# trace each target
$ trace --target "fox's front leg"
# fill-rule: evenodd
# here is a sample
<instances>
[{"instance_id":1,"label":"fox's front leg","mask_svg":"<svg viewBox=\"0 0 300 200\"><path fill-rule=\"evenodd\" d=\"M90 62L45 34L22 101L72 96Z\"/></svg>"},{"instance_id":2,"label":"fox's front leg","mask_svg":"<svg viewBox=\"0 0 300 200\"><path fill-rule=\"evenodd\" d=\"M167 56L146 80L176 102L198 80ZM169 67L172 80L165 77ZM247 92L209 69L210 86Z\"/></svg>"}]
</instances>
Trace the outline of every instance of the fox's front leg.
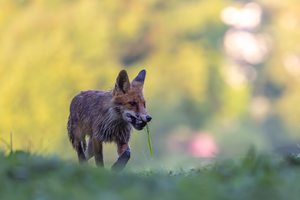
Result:
<instances>
[{"instance_id":1,"label":"fox's front leg","mask_svg":"<svg viewBox=\"0 0 300 200\"><path fill-rule=\"evenodd\" d=\"M125 167L127 163L130 158L130 148L128 144L129 143L120 143L122 144L117 144L118 148L117 150L119 157L117 161L113 164L112 169L112 170L116 171L120 171Z\"/></svg>"}]
</instances>

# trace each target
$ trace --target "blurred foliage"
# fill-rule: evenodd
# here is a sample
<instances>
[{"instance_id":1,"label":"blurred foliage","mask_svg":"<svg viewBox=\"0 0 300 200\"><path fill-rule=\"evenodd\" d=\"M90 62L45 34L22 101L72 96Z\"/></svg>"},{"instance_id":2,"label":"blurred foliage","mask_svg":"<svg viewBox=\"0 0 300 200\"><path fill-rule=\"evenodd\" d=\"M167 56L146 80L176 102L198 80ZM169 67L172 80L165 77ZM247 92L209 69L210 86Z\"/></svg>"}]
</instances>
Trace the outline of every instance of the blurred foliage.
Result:
<instances>
[{"instance_id":1,"label":"blurred foliage","mask_svg":"<svg viewBox=\"0 0 300 200\"><path fill-rule=\"evenodd\" d=\"M299 136L297 131L299 127L300 110L296 105L300 102L299 75L288 73L283 66L283 59L291 54L299 57L299 9L296 0L285 1L259 0L264 10L263 25L260 32L268 35L272 47L267 60L256 67L258 75L256 81L243 83L238 88L229 84L226 78L227 69L223 46L223 38L228 27L221 21L220 14L225 6L240 4L247 1L198 1L194 0L184 1L173 0L169 1L149 0L139 1L133 0L125 1L93 0L89 1L27 0L15 0L13 1L0 1L0 128L1 146L5 146L4 141L9 142L9 132L13 133L14 149L21 149L42 153L54 153L75 158L66 136L66 125L70 100L78 91L92 89L112 89L117 73L122 68L126 68L131 78L143 67L148 71L145 87L145 94L150 112L154 118L151 127L154 138L154 153L158 156L170 153L165 148L171 134L186 127L184 134L192 134L201 130L207 130L213 134L224 153L240 150L253 143L263 148L289 141L289 137ZM257 97L263 97L271 108L263 118L257 118L251 114L251 105ZM133 136L133 149L137 152L135 157L142 157L147 150L146 135Z\"/></svg>"},{"instance_id":2,"label":"blurred foliage","mask_svg":"<svg viewBox=\"0 0 300 200\"><path fill-rule=\"evenodd\" d=\"M300 116L300 109L296 105L300 101L299 78L299 66L297 63L297 59L299 59L300 49L298 44L300 31L299 26L300 8L294 6L297 1L293 0L282 2L267 0L262 0L267 9L271 25L267 27L267 31L271 33L273 44L273 50L265 67L265 73L268 79L281 93L279 94L274 106L281 117L294 131L300 128L299 122ZM296 62L290 62L290 57L294 56L296 57ZM297 135L299 135L299 131L296 131Z\"/></svg>"},{"instance_id":3,"label":"blurred foliage","mask_svg":"<svg viewBox=\"0 0 300 200\"><path fill-rule=\"evenodd\" d=\"M14 134L16 148L26 148L39 151L53 151L65 136L69 102L78 91L89 89L109 89L113 87L115 78L121 67L128 67L131 76L145 66L149 73L147 79L145 89L149 104L149 111L154 110L157 123L157 130L164 128L170 129L177 121L189 122L198 128L204 119L197 117L211 112L215 106L210 104L206 95L208 85L217 84L208 79L216 77L218 62L221 58L221 46L222 32L225 28L221 23L219 18L213 17L218 15L223 4L218 1L214 3L192 1L188 3L177 1L164 2L156 1L61 1L2 1L0 7L2 15L0 19L0 30L1 45L0 49L1 83L0 93L4 98L0 99L1 113L0 128L1 136L7 138L10 129ZM177 108L184 112L176 119L171 118ZM217 31L211 39L207 39L208 28ZM215 88L209 92L218 98L218 92ZM168 108L167 117L159 116ZM216 57L212 62L206 58L211 56ZM216 70L209 70L208 64L213 66ZM191 116L189 112L197 108ZM203 9L207 12L198 12Z\"/></svg>"},{"instance_id":4,"label":"blurred foliage","mask_svg":"<svg viewBox=\"0 0 300 200\"><path fill-rule=\"evenodd\" d=\"M221 160L216 163L201 168L197 168L186 171L145 171L141 173L124 172L120 174L97 168L61 160L55 157L49 157L47 158L22 152L15 152L8 156L0 154L0 198L9 200L14 199L111 199L172 199L199 199L199 195L203 199L220 199L237 200L242 199L246 200L259 199L284 199L295 200L299 199L300 191L299 192L300 164L298 156L291 157L287 160L282 160L270 155L258 155L252 149L244 158L236 160Z\"/></svg>"}]
</instances>

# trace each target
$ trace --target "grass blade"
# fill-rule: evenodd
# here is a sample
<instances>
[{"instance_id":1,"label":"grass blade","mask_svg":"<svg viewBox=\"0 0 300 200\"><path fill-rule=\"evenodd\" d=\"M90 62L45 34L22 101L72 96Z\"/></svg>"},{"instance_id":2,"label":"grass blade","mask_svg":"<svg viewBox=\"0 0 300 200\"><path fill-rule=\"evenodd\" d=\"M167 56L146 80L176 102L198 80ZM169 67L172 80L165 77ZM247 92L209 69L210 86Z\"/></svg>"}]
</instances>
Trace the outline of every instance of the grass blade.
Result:
<instances>
[{"instance_id":1,"label":"grass blade","mask_svg":"<svg viewBox=\"0 0 300 200\"><path fill-rule=\"evenodd\" d=\"M148 124L146 124L146 129L147 135L148 145L150 156L152 157L153 154L152 143L151 135Z\"/></svg>"}]
</instances>

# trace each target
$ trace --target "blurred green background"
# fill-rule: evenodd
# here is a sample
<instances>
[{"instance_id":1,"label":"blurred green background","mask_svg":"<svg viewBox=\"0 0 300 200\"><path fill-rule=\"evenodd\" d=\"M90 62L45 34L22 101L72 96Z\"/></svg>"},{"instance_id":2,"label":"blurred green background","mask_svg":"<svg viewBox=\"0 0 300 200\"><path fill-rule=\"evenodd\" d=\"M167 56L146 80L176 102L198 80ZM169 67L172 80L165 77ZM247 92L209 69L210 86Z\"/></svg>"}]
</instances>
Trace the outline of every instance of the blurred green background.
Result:
<instances>
[{"instance_id":1,"label":"blurred green background","mask_svg":"<svg viewBox=\"0 0 300 200\"><path fill-rule=\"evenodd\" d=\"M70 102L73 96L81 90L96 89L111 89L120 69L125 68L132 79L144 67L148 72L145 84L145 94L148 110L154 118L150 125L154 146L154 155L151 159L148 152L146 132L134 132L131 141L132 159L129 165L133 168L146 168L154 165L160 168L170 168L191 166L216 155L223 156L240 156L252 146L262 151L271 151L288 147L299 140L300 98L300 9L296 0L283 1L269 0L252 1L188 0L184 1L176 0L163 1L155 0L128 0L124 1L98 0L81 1L77 0L1 0L0 5L0 149L8 150L11 131L13 138L13 148L25 150L40 154L55 154L67 159L77 159L68 141L66 126ZM105 145L105 160L109 165L117 157L114 145Z\"/></svg>"}]
</instances>

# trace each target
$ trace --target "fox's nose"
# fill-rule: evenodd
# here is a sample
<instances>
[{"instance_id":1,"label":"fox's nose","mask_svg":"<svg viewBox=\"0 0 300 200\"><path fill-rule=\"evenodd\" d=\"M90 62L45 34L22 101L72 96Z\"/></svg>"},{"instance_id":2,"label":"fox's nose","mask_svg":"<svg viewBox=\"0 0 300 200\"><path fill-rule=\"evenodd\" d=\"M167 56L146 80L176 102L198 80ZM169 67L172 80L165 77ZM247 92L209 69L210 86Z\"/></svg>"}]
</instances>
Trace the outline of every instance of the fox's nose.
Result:
<instances>
[{"instance_id":1,"label":"fox's nose","mask_svg":"<svg viewBox=\"0 0 300 200\"><path fill-rule=\"evenodd\" d=\"M146 115L146 122L150 122L152 119L153 118L149 115Z\"/></svg>"}]
</instances>

